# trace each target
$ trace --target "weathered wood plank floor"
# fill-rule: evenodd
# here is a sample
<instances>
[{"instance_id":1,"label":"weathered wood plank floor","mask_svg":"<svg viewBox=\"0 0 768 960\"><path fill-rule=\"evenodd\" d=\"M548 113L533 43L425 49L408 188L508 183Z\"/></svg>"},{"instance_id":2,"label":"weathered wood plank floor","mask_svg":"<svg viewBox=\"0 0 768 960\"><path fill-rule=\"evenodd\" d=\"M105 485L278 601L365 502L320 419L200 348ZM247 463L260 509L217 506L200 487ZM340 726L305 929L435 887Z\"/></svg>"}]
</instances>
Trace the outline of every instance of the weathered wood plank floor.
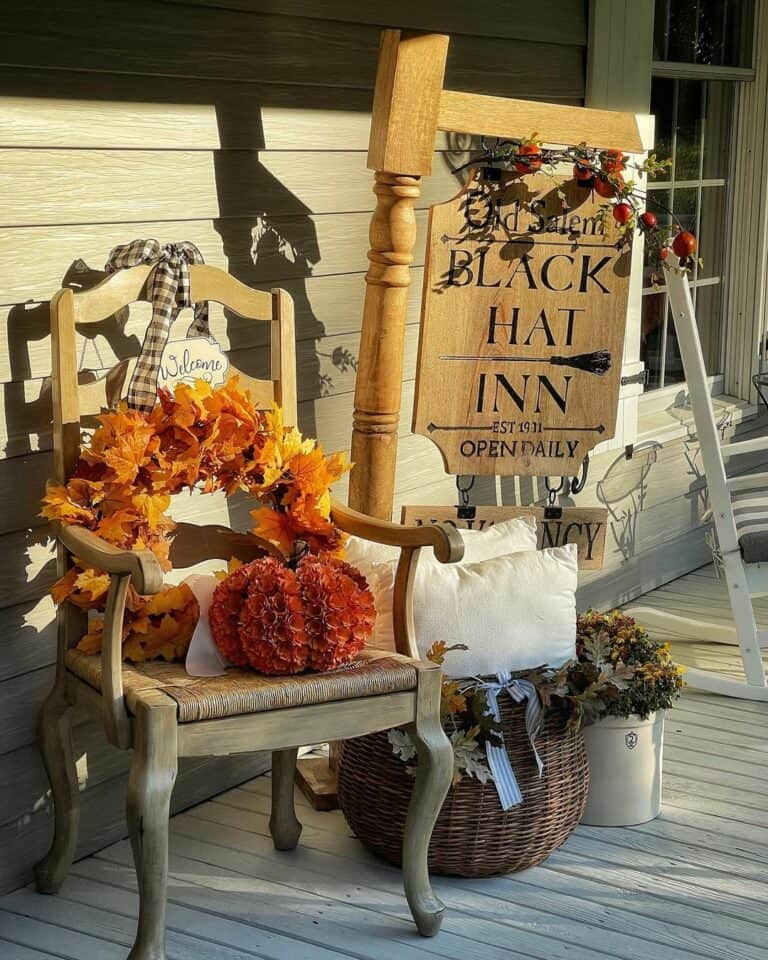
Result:
<instances>
[{"instance_id":1,"label":"weathered wood plank floor","mask_svg":"<svg viewBox=\"0 0 768 960\"><path fill-rule=\"evenodd\" d=\"M733 623L725 583L717 577L714 567L710 564L651 592L629 606L645 606L659 609L680 617L725 625ZM672 632L664 634L656 629L654 635L671 640L676 659L687 666L711 670L743 680L744 676L742 661L737 647L717 643L707 642L705 630L701 636L680 636ZM753 601L757 621L762 628L768 628L768 597L762 597ZM768 648L763 657L768 664Z\"/></svg>"},{"instance_id":2,"label":"weathered wood plank floor","mask_svg":"<svg viewBox=\"0 0 768 960\"><path fill-rule=\"evenodd\" d=\"M268 778L262 777L173 819L169 921L169 958L176 960L329 960L340 957L407 960L518 960L526 957L544 960L686 960L765 960L768 953L768 706L689 692L668 720L665 760L665 804L660 819L631 829L581 828L541 867L510 877L478 881L438 878L436 886L449 908L441 936L427 941L416 936L401 893L399 872L371 858L350 834L340 814L315 813L299 798L304 829L300 850L289 854L273 852L268 834ZM132 941L137 905L130 849L125 841L76 864L58 897L41 897L28 888L0 898L0 959L41 960L52 956L74 960L123 960ZM683 591L698 585L684 577Z\"/></svg>"}]
</instances>

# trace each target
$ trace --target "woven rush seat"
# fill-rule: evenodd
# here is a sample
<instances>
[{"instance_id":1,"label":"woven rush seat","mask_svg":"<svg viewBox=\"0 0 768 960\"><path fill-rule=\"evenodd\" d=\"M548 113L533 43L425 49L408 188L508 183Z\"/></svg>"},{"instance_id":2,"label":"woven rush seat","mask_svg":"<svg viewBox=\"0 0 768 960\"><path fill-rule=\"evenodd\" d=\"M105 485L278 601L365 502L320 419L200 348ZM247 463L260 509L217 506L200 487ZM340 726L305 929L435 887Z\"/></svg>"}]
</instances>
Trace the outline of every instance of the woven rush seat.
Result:
<instances>
[{"instance_id":1,"label":"woven rush seat","mask_svg":"<svg viewBox=\"0 0 768 960\"><path fill-rule=\"evenodd\" d=\"M123 663L124 696L129 711L135 714L137 704L160 692L173 699L178 706L178 721L184 723L317 704L347 699L380 695L416 689L418 672L409 658L393 653L368 649L364 651L350 664L330 672L273 677L233 668L221 676L204 678L189 676L183 664L152 661L141 664ZM101 657L71 649L66 654L67 668L96 690L101 690Z\"/></svg>"}]
</instances>

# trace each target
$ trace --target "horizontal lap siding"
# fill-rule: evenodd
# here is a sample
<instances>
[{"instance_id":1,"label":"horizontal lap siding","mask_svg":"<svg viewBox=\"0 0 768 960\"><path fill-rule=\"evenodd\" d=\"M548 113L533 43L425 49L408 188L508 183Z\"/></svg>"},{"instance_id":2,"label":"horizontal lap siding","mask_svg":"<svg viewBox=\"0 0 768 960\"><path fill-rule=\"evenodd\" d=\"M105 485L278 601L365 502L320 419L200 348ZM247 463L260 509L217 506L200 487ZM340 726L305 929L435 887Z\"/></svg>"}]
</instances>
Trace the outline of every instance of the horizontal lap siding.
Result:
<instances>
[{"instance_id":1,"label":"horizontal lap siding","mask_svg":"<svg viewBox=\"0 0 768 960\"><path fill-rule=\"evenodd\" d=\"M301 426L334 450L349 446L370 213L375 202L365 164L379 33L378 9L344 0L319 4L242 0L105 4L43 0L29 18L6 4L0 12L0 349L0 624L0 891L24 882L50 839L50 798L35 744L37 710L51 683L54 655L53 606L47 591L55 575L47 529L36 513L51 460L49 297L64 283L96 283L111 246L140 236L197 242L206 260L265 290L278 284L289 289L296 302ZM551 0L546 19L536 9L481 0L474 4L426 2L388 6L389 25L453 33L446 84L457 89L578 104L583 100L586 23L582 0ZM425 180L417 211L418 237L407 336L397 503L446 488L430 442L409 434L427 206L454 193L459 183L450 170L466 159L464 139L439 134L434 177ZM98 730L81 722L75 734L84 799L83 854L122 835L125 759L105 744ZM135 350L147 323L146 306L107 322L77 341L85 367L100 370ZM186 763L175 793L181 807L253 774L264 761L259 757ZM264 326L228 317L214 307L211 326L233 361L251 374L265 369L268 334ZM175 504L176 518L247 521L247 504L226 505L214 497L192 497ZM252 258L253 228L264 213L273 228Z\"/></svg>"}]
</instances>

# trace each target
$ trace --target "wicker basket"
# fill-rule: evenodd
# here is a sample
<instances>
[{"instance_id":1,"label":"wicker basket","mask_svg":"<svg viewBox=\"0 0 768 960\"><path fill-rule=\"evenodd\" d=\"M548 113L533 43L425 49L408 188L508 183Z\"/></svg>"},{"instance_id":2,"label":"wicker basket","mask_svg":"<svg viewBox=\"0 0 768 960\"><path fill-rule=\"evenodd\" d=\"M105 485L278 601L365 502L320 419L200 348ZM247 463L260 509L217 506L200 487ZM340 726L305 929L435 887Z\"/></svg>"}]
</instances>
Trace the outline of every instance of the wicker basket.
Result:
<instances>
[{"instance_id":1,"label":"wicker basket","mask_svg":"<svg viewBox=\"0 0 768 960\"><path fill-rule=\"evenodd\" d=\"M541 780L525 729L525 705L516 703L504 693L499 698L506 747L524 799L520 805L504 813L493 782L484 785L466 775L449 792L435 826L429 850L429 866L432 873L470 877L490 876L522 870L542 862L567 839L578 823L585 806L589 783L589 769L582 735L566 732L558 719L548 716L536 741L545 768ZM414 780L403 762L394 755L386 734L382 732L344 742L338 778L338 794L341 808L354 833L372 852L395 864L400 864L403 829Z\"/></svg>"}]
</instances>

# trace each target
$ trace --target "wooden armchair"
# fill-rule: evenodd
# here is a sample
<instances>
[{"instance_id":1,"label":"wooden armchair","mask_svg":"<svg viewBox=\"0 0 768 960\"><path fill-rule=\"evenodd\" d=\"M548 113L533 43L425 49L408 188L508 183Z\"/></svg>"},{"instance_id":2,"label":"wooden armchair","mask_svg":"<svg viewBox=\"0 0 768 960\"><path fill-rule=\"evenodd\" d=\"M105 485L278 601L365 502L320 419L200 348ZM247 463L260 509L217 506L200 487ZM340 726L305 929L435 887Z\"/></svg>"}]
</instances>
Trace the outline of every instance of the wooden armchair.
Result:
<instances>
[{"instance_id":1,"label":"wooden armchair","mask_svg":"<svg viewBox=\"0 0 768 960\"><path fill-rule=\"evenodd\" d=\"M301 829L293 807L293 783L298 746L323 740L348 738L408 723L418 747L418 773L405 833L403 865L405 893L420 934L431 937L439 930L443 906L432 893L426 865L430 836L452 775L452 751L439 721L440 669L418 661L412 626L411 589L420 547L430 545L441 562L457 561L464 551L457 533L447 526L406 527L375 520L334 503L333 519L340 528L355 535L401 548L394 599L396 654L366 650L352 670L271 679L248 671L230 670L225 677L203 679L188 677L182 665L152 662L137 666L121 663L121 627L128 584L144 595L159 592L164 578L151 552L119 550L83 528L63 527L57 530L59 571L64 574L74 556L111 574L101 655L87 655L74 648L86 629L86 614L67 602L58 609L58 661L55 685L42 708L42 751L55 802L55 834L50 851L36 869L38 891L54 894L62 883L73 859L78 829L79 795L71 735L72 710L75 704L103 723L107 738L118 748L133 750L127 797L127 818L137 871L140 901L137 937L128 960L162 960L165 956L165 910L167 881L169 807L179 756L225 755L267 749L273 750L271 834L277 850L295 849ZM126 360L102 379L78 386L74 325L97 322L134 301L149 298L152 268L144 266L118 272L87 292L60 291L52 301L54 432L56 481L67 479L78 456L81 422L122 396L130 378ZM221 270L201 265L190 268L193 301L214 300L243 317L271 324L272 378L264 382L241 376L260 404L281 403L287 424L296 422L293 304L285 291L261 292L248 288ZM235 533L226 527L179 524L171 550L173 567L186 567L211 558L250 560L265 553L265 544L250 534Z\"/></svg>"}]
</instances>

